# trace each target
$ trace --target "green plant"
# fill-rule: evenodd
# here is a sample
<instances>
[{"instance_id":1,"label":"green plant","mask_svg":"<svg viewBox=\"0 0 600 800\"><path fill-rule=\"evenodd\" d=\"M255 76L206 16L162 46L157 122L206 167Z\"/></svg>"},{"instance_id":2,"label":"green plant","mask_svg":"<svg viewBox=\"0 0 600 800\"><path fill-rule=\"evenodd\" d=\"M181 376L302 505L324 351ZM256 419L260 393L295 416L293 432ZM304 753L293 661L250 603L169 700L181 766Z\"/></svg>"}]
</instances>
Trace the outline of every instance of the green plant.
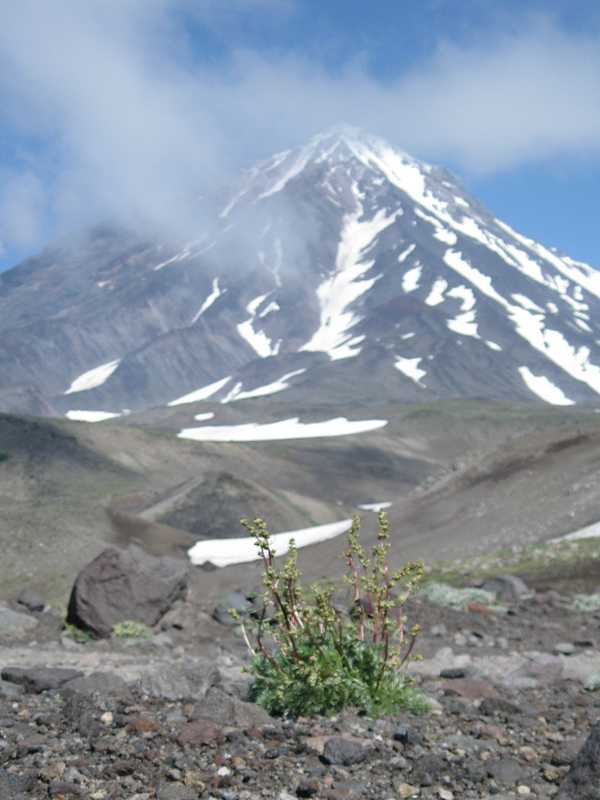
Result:
<instances>
[{"instance_id":1,"label":"green plant","mask_svg":"<svg viewBox=\"0 0 600 800\"><path fill-rule=\"evenodd\" d=\"M343 581L350 587L352 598L351 610L347 613L334 603L335 585L313 586L306 590L300 586L296 544L290 541L289 556L280 571L274 565L275 552L265 522L260 519L241 521L254 539L264 566L264 591L262 609L250 623L253 643L244 624L242 628L252 658L249 671L253 676L252 698L273 714L307 715L336 713L349 706L373 717L406 709L419 713L428 710L426 700L415 688L403 668L412 657L419 626L408 627L403 607L423 577L423 563L412 561L393 573L388 566L389 528L386 516L380 513L377 542L369 557L359 541L360 520L354 517L345 552L347 571Z\"/></svg>"},{"instance_id":2,"label":"green plant","mask_svg":"<svg viewBox=\"0 0 600 800\"><path fill-rule=\"evenodd\" d=\"M586 613L592 613L600 610L600 593L594 594L578 594L574 596L572 606L575 611Z\"/></svg>"},{"instance_id":3,"label":"green plant","mask_svg":"<svg viewBox=\"0 0 600 800\"><path fill-rule=\"evenodd\" d=\"M81 644L87 643L93 640L93 637L91 633L76 626L70 623L64 623L64 632L68 637Z\"/></svg>"},{"instance_id":4,"label":"green plant","mask_svg":"<svg viewBox=\"0 0 600 800\"><path fill-rule=\"evenodd\" d=\"M7 461L9 457L9 455L8 453L4 451L0 451L0 463Z\"/></svg>"},{"instance_id":5,"label":"green plant","mask_svg":"<svg viewBox=\"0 0 600 800\"><path fill-rule=\"evenodd\" d=\"M112 636L119 638L139 638L146 639L152 637L152 632L148 626L143 623L131 620L126 620L115 624L112 629Z\"/></svg>"}]
</instances>

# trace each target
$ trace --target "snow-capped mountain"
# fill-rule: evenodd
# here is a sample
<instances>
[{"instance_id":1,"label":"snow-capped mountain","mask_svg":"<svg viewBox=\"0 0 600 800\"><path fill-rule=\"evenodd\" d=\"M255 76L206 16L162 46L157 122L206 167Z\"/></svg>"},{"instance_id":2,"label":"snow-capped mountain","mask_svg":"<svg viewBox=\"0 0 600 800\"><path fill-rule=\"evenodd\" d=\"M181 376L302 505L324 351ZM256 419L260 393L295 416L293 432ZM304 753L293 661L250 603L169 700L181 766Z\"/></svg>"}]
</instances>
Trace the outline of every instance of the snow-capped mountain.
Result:
<instances>
[{"instance_id":1,"label":"snow-capped mountain","mask_svg":"<svg viewBox=\"0 0 600 800\"><path fill-rule=\"evenodd\" d=\"M447 171L418 161L382 140L353 129L341 128L315 136L303 147L278 154L248 171L218 211L200 222L197 239L178 248L146 240L131 233L104 227L51 248L0 276L0 408L40 414L60 413L88 419L156 406L207 399L229 403L272 394L301 403L407 401L451 397L477 397L567 404L600 402L600 273L517 233L483 208Z\"/></svg>"}]
</instances>

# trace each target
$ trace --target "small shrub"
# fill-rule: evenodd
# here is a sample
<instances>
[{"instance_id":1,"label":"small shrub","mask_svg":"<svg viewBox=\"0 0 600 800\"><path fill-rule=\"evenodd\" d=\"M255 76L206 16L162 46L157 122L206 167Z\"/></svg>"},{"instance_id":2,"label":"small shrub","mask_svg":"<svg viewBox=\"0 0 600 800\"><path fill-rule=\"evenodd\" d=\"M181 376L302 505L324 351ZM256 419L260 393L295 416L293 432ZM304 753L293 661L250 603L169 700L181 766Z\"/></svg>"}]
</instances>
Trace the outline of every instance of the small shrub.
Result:
<instances>
[{"instance_id":1,"label":"small shrub","mask_svg":"<svg viewBox=\"0 0 600 800\"><path fill-rule=\"evenodd\" d=\"M152 637L152 631L146 624L130 620L125 620L114 625L112 629L112 636L119 638L139 638L146 639Z\"/></svg>"},{"instance_id":2,"label":"small shrub","mask_svg":"<svg viewBox=\"0 0 600 800\"><path fill-rule=\"evenodd\" d=\"M422 593L429 602L442 606L465 610L471 602L479 603L488 606L493 606L497 596L492 592L482 589L466 587L467 588L459 588L451 586L447 584L431 582L422 587Z\"/></svg>"},{"instance_id":3,"label":"small shrub","mask_svg":"<svg viewBox=\"0 0 600 800\"><path fill-rule=\"evenodd\" d=\"M594 594L579 594L574 596L572 606L575 611L586 613L591 613L600 610L600 593Z\"/></svg>"},{"instance_id":4,"label":"small shrub","mask_svg":"<svg viewBox=\"0 0 600 800\"><path fill-rule=\"evenodd\" d=\"M7 452L1 451L0 452L0 463L7 461L9 457L9 455Z\"/></svg>"},{"instance_id":5,"label":"small shrub","mask_svg":"<svg viewBox=\"0 0 600 800\"><path fill-rule=\"evenodd\" d=\"M252 698L274 715L329 715L351 706L372 717L394 713L404 708L421 714L429 708L425 699L415 688L403 668L412 657L419 626L409 628L402 608L423 577L423 563L410 563L393 573L388 567L389 528L386 516L380 513L378 539L369 557L359 541L359 519L353 520L345 553L347 571L344 581L352 590L351 612L340 610L334 603L335 585L300 587L296 545L291 540L288 558L280 571L274 567L275 553L264 520L242 521L254 539L264 565L264 591L262 607L255 619L241 626L252 657L249 671L253 676ZM250 626L253 643L245 626Z\"/></svg>"},{"instance_id":6,"label":"small shrub","mask_svg":"<svg viewBox=\"0 0 600 800\"><path fill-rule=\"evenodd\" d=\"M90 632L80 628L70 623L65 623L63 630L68 637L81 644L87 643L93 640L93 636Z\"/></svg>"}]
</instances>

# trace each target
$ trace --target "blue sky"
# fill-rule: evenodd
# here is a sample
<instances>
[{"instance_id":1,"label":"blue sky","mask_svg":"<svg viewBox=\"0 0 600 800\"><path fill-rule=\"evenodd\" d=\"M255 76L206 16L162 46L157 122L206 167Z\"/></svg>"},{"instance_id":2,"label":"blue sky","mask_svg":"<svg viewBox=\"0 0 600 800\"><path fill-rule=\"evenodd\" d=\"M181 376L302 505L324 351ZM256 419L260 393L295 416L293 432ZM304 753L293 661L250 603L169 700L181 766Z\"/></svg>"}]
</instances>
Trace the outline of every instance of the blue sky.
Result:
<instances>
[{"instance_id":1,"label":"blue sky","mask_svg":"<svg viewBox=\"0 0 600 800\"><path fill-rule=\"evenodd\" d=\"M24 1L0 7L0 269L5 269L69 231L114 216L177 235L194 227L193 199L233 176L239 168L278 149L302 143L309 135L342 120L380 134L415 155L451 168L489 209L524 233L600 268L599 188L600 184L600 4L593 0L419 0L385 0L368 4L354 0L80 0Z\"/></svg>"}]
</instances>

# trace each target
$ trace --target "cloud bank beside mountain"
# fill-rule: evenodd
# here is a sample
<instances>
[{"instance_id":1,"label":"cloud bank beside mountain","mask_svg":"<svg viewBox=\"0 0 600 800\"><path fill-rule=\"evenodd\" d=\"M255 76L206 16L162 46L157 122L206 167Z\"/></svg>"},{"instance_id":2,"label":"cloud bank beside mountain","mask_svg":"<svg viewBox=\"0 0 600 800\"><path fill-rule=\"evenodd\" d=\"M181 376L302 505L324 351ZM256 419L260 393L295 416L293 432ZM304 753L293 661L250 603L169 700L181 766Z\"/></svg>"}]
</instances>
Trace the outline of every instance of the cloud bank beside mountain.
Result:
<instances>
[{"instance_id":1,"label":"cloud bank beside mountain","mask_svg":"<svg viewBox=\"0 0 600 800\"><path fill-rule=\"evenodd\" d=\"M5 247L38 245L46 236L100 218L115 217L180 237L196 229L204 202L212 202L213 190L251 159L301 141L316 131L342 120L375 131L420 157L452 162L472 171L494 171L566 154L600 156L600 51L598 36L567 33L545 18L531 17L517 34L493 33L474 45L462 46L441 42L430 60L393 80L376 79L358 56L336 72L299 54L249 51L236 48L234 18L249 13L288 21L295 11L291 0L238 0L224 13L218 3L183 0L87 0L54 0L53 4L23 0L0 8L0 121L8 136L4 148L12 157L0 169L0 240ZM187 23L191 18L199 30L230 26L230 51L218 57L190 38Z\"/></svg>"}]
</instances>

